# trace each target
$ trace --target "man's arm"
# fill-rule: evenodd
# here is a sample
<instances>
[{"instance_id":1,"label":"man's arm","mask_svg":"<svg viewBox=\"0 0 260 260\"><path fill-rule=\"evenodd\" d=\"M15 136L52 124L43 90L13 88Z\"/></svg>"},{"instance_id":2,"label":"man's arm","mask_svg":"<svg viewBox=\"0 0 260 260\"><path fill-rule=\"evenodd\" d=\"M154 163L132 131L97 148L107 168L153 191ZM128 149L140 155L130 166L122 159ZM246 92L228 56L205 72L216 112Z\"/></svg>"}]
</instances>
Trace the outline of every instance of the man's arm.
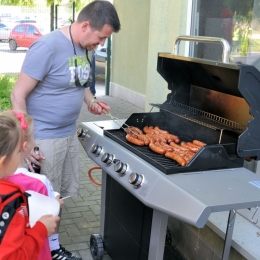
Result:
<instances>
[{"instance_id":1,"label":"man's arm","mask_svg":"<svg viewBox=\"0 0 260 260\"><path fill-rule=\"evenodd\" d=\"M23 112L27 113L26 103L26 99L29 94L34 88L38 82L39 81L29 76L22 72L20 72L20 74L16 83L11 93L11 97L10 95L12 105L12 109L15 110L23 111Z\"/></svg>"},{"instance_id":2,"label":"man's arm","mask_svg":"<svg viewBox=\"0 0 260 260\"><path fill-rule=\"evenodd\" d=\"M21 71L19 75L18 79L12 91L10 96L12 104L12 109L21 111L25 113L27 113L26 103L26 99L29 94L34 88L37 84L38 82L39 81L29 76ZM31 162L36 163L34 164L40 165L40 163L36 160L39 159L38 155L35 155L34 151L32 148L31 155L26 159L30 159L29 160L27 164L31 171L34 172L33 168L31 166ZM41 151L40 153L40 159L45 159ZM37 156L37 158L34 157Z\"/></svg>"},{"instance_id":3,"label":"man's arm","mask_svg":"<svg viewBox=\"0 0 260 260\"><path fill-rule=\"evenodd\" d=\"M84 92L84 101L88 106L93 99L94 101L94 97L89 88L86 88Z\"/></svg>"}]
</instances>

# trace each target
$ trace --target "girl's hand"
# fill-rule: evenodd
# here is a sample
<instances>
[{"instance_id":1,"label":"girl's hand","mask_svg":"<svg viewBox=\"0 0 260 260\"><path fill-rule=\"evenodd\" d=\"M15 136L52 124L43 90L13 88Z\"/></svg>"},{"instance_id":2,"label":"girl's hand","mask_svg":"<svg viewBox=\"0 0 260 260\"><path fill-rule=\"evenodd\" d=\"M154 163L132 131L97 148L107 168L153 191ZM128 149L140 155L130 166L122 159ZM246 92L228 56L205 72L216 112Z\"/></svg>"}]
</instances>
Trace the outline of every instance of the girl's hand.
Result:
<instances>
[{"instance_id":1,"label":"girl's hand","mask_svg":"<svg viewBox=\"0 0 260 260\"><path fill-rule=\"evenodd\" d=\"M64 200L60 199L60 195L58 195L57 194L56 199L59 203L60 204L60 208L62 208L64 205Z\"/></svg>"},{"instance_id":2,"label":"girl's hand","mask_svg":"<svg viewBox=\"0 0 260 260\"><path fill-rule=\"evenodd\" d=\"M49 236L56 233L57 228L58 224L59 220L60 222L60 218L59 216L53 217L55 216L48 214L50 215L45 215L41 217L38 221L42 222L45 226L47 230L48 234L48 236Z\"/></svg>"}]
</instances>

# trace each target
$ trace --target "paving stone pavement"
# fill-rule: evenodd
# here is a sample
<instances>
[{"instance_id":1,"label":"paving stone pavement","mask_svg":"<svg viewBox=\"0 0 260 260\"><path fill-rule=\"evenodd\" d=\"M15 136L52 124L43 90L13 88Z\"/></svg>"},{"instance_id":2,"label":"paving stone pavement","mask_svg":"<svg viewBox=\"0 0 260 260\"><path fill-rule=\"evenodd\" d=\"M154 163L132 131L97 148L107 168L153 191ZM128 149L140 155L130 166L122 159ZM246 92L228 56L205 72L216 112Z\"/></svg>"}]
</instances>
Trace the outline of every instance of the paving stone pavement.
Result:
<instances>
[{"instance_id":1,"label":"paving stone pavement","mask_svg":"<svg viewBox=\"0 0 260 260\"><path fill-rule=\"evenodd\" d=\"M80 151L79 155L80 159L80 193L78 198L69 198L65 200L65 205L62 210L61 221L59 232L59 239L61 244L69 251L74 252L84 260L92 260L89 241L91 235L95 233L99 233L100 221L101 187L92 183L88 176L88 170L92 167L97 165L89 158L80 143ZM112 115L121 119L128 118L132 113L143 112L141 109L121 99L105 95L105 82L101 80L96 82L96 96L98 100L104 101L110 105ZM89 112L86 105L84 103L77 123L90 121L111 120L105 115L94 115ZM92 173L93 178L97 181L101 182L101 170L94 170ZM111 260L111 258L105 254L103 260Z\"/></svg>"}]
</instances>

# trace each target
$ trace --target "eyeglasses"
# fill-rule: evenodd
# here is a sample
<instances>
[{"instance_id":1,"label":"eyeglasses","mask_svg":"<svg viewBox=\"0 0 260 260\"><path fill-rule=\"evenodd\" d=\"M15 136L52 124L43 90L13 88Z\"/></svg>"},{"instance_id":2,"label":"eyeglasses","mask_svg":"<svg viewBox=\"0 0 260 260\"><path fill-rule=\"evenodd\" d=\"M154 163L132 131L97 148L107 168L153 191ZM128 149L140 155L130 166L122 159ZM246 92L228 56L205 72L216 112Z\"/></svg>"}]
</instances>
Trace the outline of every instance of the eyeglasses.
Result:
<instances>
[{"instance_id":1,"label":"eyeglasses","mask_svg":"<svg viewBox=\"0 0 260 260\"><path fill-rule=\"evenodd\" d=\"M90 65L89 77L88 78L87 82L86 82L82 85L80 82L78 74L77 57L75 48L73 40L71 33L71 24L69 27L69 32L70 36L74 51L75 57L74 61L75 69L75 85L78 87L87 88L91 86L92 80L92 65L88 57L88 51L86 48L86 57Z\"/></svg>"}]
</instances>

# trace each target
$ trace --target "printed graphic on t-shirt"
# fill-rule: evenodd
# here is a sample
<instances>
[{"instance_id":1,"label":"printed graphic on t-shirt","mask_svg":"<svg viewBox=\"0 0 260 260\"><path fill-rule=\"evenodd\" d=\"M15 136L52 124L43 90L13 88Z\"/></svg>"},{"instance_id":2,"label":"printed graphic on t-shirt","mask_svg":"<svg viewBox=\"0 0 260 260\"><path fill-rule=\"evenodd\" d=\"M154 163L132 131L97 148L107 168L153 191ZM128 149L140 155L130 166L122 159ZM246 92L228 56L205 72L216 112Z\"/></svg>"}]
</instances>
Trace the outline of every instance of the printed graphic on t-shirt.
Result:
<instances>
[{"instance_id":1,"label":"printed graphic on t-shirt","mask_svg":"<svg viewBox=\"0 0 260 260\"><path fill-rule=\"evenodd\" d=\"M76 70L75 63L75 58L77 61L77 66L78 76L79 80L82 85L86 82L89 76L90 69L90 65L86 57L86 55L81 55L83 56L75 56L68 58L68 63L71 76L70 79L70 85L75 85L75 68Z\"/></svg>"}]
</instances>

